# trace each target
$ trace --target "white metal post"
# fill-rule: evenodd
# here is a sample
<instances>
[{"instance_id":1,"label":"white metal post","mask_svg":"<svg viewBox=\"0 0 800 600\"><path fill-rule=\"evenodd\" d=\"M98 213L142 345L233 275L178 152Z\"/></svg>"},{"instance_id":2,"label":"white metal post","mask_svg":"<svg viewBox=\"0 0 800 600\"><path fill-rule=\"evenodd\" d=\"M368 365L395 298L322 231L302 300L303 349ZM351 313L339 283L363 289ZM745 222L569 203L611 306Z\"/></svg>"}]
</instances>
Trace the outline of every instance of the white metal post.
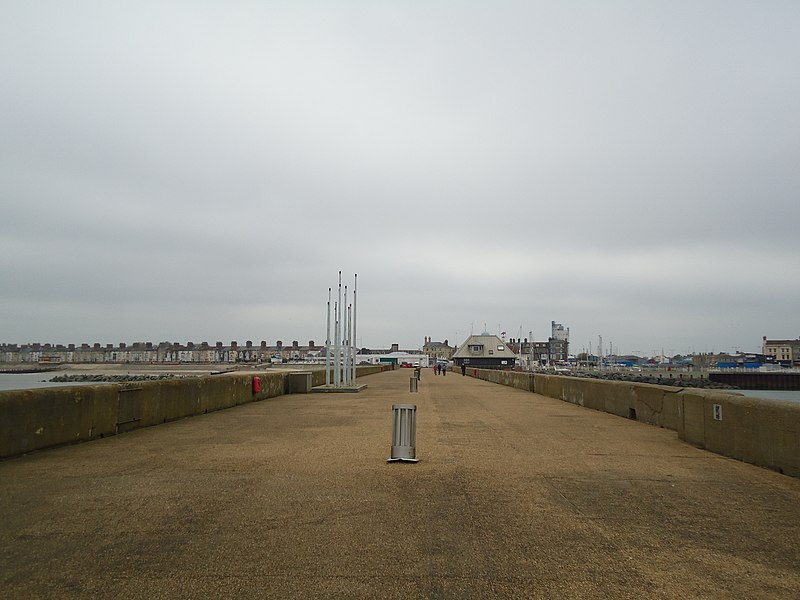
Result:
<instances>
[{"instance_id":1,"label":"white metal post","mask_svg":"<svg viewBox=\"0 0 800 600\"><path fill-rule=\"evenodd\" d=\"M351 368L354 361L352 351L352 304L348 308L348 338L347 351L348 361L346 369L346 378L348 385L352 385L354 379L352 376Z\"/></svg>"},{"instance_id":2,"label":"white metal post","mask_svg":"<svg viewBox=\"0 0 800 600\"><path fill-rule=\"evenodd\" d=\"M338 301L336 307L335 332L335 340L334 357L335 364L334 385L338 387L341 382L341 374L340 370L341 362L340 350L341 338L341 308L342 296L341 271L339 271L338 294Z\"/></svg>"},{"instance_id":3,"label":"white metal post","mask_svg":"<svg viewBox=\"0 0 800 600\"><path fill-rule=\"evenodd\" d=\"M329 288L329 294L327 306L327 319L326 342L326 385L330 385L331 381L331 369L332 365L331 356L330 332L331 324L331 288Z\"/></svg>"},{"instance_id":4,"label":"white metal post","mask_svg":"<svg viewBox=\"0 0 800 600\"><path fill-rule=\"evenodd\" d=\"M352 334L352 342L351 347L353 348L352 371L351 381L354 383L356 378L356 367L355 362L357 354L357 350L356 346L357 342L356 318L357 300L357 273L354 277L353 306L352 322L353 326Z\"/></svg>"},{"instance_id":5,"label":"white metal post","mask_svg":"<svg viewBox=\"0 0 800 600\"><path fill-rule=\"evenodd\" d=\"M333 357L333 384L338 387L339 381L338 377L339 357L338 353L339 339L339 328L338 324L339 316L339 307L338 302L334 302L334 334Z\"/></svg>"},{"instance_id":6,"label":"white metal post","mask_svg":"<svg viewBox=\"0 0 800 600\"><path fill-rule=\"evenodd\" d=\"M340 376L340 384L346 387L347 383L346 379L347 361L346 353L343 351L346 347L347 323L347 308L345 303L342 309L342 322L341 324L342 330L340 342L340 353L341 357L340 368L341 369ZM345 297L346 299L346 292Z\"/></svg>"},{"instance_id":7,"label":"white metal post","mask_svg":"<svg viewBox=\"0 0 800 600\"><path fill-rule=\"evenodd\" d=\"M598 336L599 339L598 344L598 370L601 371L603 370L603 361L602 340L602 336Z\"/></svg>"}]
</instances>

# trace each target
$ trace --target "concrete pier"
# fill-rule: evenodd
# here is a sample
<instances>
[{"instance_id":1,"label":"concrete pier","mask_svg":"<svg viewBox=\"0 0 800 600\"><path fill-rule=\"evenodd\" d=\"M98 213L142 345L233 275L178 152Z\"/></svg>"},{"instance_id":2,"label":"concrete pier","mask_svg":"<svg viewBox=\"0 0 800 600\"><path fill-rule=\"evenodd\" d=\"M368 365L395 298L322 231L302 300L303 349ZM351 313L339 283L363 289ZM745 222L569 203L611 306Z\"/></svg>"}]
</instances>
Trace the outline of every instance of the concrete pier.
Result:
<instances>
[{"instance_id":1,"label":"concrete pier","mask_svg":"<svg viewBox=\"0 0 800 600\"><path fill-rule=\"evenodd\" d=\"M412 399L417 408L416 464L386 464L391 442L392 404L409 401L408 373L403 369L364 377L369 387L357 395L298 394L282 396L81 444L33 453L0 463L0 589L7 598L568 598L798 598L800 587L800 480L701 450L678 440L676 432L469 377L424 377Z\"/></svg>"}]
</instances>

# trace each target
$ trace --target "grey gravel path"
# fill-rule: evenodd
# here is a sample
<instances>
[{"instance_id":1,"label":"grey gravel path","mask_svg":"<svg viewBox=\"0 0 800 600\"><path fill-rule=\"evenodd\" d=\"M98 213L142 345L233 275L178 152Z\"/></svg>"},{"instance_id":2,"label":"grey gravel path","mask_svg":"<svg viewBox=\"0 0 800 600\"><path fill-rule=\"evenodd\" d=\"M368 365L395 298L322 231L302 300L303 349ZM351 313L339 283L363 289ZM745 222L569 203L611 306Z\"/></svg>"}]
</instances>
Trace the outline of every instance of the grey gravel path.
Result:
<instances>
[{"instance_id":1,"label":"grey gravel path","mask_svg":"<svg viewBox=\"0 0 800 600\"><path fill-rule=\"evenodd\" d=\"M676 433L451 373L444 377L423 370L419 394L408 393L410 369L363 377L369 388L357 395L300 395L286 396L93 442L36 453L0 463L0 598L800 598L800 481L691 447L678 440ZM391 404L414 401L418 406L418 464L386 464L390 452Z\"/></svg>"}]
</instances>

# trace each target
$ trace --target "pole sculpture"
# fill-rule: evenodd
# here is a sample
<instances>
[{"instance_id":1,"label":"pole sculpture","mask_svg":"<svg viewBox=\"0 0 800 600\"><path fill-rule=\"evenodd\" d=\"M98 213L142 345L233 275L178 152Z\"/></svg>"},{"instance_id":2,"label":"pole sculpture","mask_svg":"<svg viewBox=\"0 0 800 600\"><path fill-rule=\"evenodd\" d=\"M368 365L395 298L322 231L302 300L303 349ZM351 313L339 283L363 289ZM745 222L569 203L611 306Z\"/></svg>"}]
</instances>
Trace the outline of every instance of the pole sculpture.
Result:
<instances>
[{"instance_id":1,"label":"pole sculpture","mask_svg":"<svg viewBox=\"0 0 800 600\"><path fill-rule=\"evenodd\" d=\"M356 309L357 275L355 275L355 285L353 291L353 303L348 305L348 296L347 285L342 286L342 272L338 271L338 280L337 301L333 303L333 318L331 314L331 287L329 293L327 312L326 364L325 388L341 389L365 386L355 386L356 370L355 361ZM331 345L331 322L333 326L333 345Z\"/></svg>"}]
</instances>

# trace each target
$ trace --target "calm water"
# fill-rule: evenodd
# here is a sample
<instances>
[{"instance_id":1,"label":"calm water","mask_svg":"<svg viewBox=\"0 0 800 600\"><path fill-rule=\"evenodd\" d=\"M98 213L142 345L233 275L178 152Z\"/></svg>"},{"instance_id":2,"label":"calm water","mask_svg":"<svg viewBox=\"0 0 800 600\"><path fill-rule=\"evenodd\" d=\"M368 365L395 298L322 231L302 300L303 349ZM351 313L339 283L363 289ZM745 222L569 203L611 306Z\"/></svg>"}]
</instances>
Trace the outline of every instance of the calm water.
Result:
<instances>
[{"instance_id":1,"label":"calm water","mask_svg":"<svg viewBox=\"0 0 800 600\"><path fill-rule=\"evenodd\" d=\"M778 400L788 400L800 402L800 391L796 390L788 391L760 390L735 390L736 393L740 393L749 397L754 397Z\"/></svg>"},{"instance_id":2,"label":"calm water","mask_svg":"<svg viewBox=\"0 0 800 600\"><path fill-rule=\"evenodd\" d=\"M58 387L70 385L82 385L75 383L53 383L48 380L58 375L65 374L59 370L45 373L36 373L14 374L0 373L0 391L9 390L16 390L49 387Z\"/></svg>"}]
</instances>

